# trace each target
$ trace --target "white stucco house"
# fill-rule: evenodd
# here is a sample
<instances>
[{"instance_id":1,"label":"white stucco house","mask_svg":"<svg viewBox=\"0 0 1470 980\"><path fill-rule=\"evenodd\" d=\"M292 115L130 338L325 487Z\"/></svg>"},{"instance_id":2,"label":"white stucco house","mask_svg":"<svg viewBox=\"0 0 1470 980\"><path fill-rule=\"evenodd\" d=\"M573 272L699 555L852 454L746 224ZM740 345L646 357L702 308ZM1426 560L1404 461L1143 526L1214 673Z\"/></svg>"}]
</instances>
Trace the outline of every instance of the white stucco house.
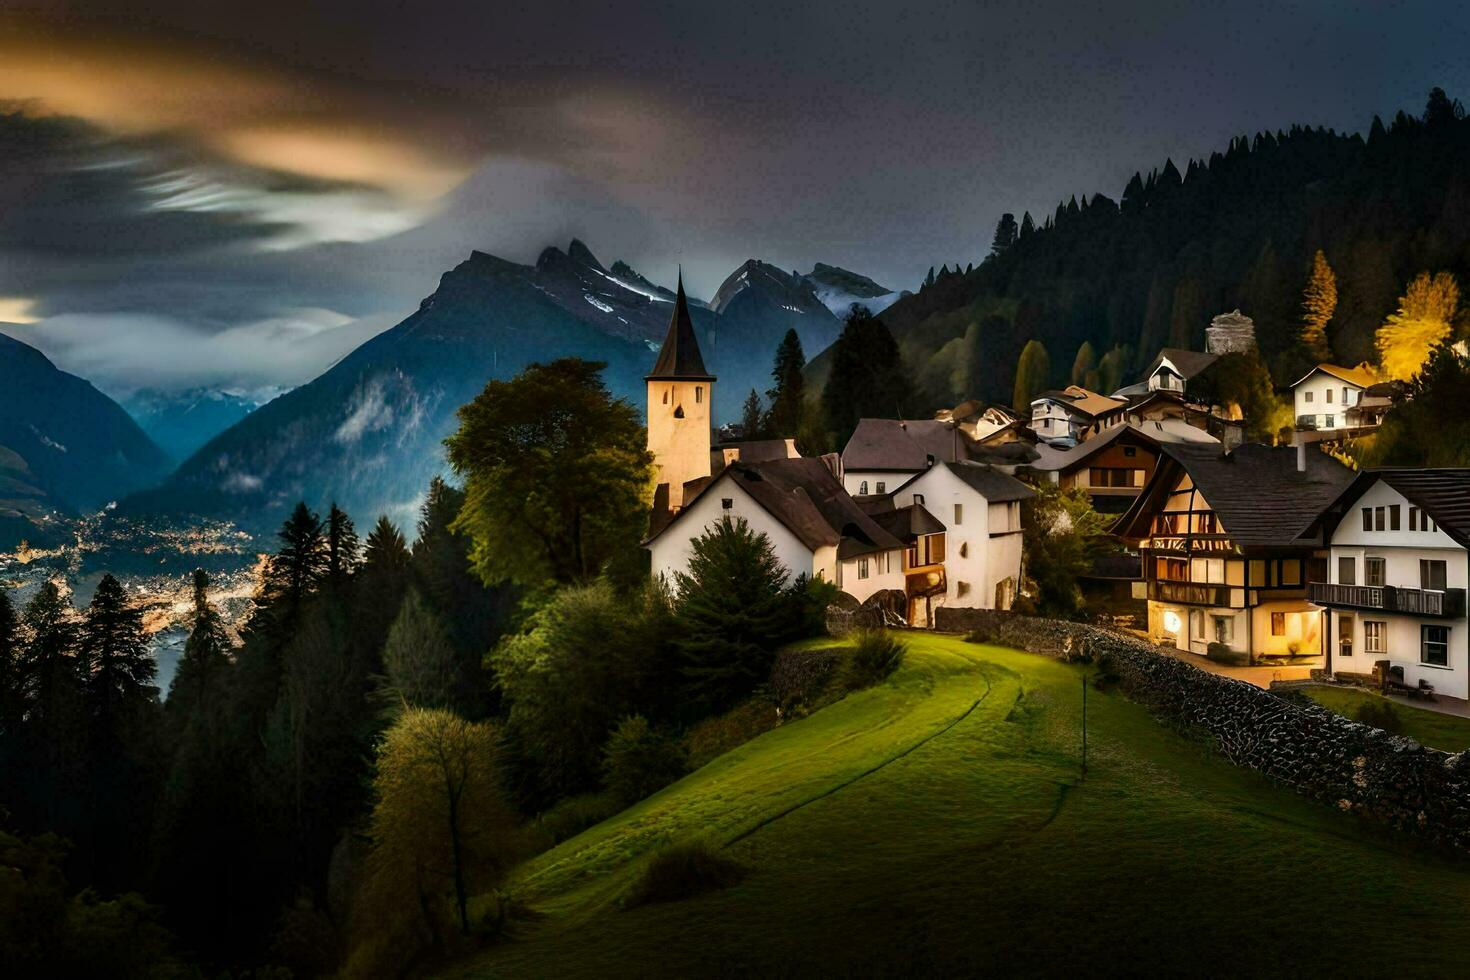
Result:
<instances>
[{"instance_id":1,"label":"white stucco house","mask_svg":"<svg viewBox=\"0 0 1470 980\"><path fill-rule=\"evenodd\" d=\"M1298 428L1323 432L1365 427L1353 410L1361 404L1365 392L1379 381L1372 370L1365 365L1353 369L1325 363L1318 365L1292 385L1295 420Z\"/></svg>"},{"instance_id":2,"label":"white stucco house","mask_svg":"<svg viewBox=\"0 0 1470 980\"><path fill-rule=\"evenodd\" d=\"M1074 446L1083 440L1087 433L1100 430L1122 420L1128 405L1126 400L1102 395L1073 384L1062 390L1044 392L1031 402L1031 414L1030 427L1039 439L1051 445Z\"/></svg>"},{"instance_id":3,"label":"white stucco house","mask_svg":"<svg viewBox=\"0 0 1470 980\"><path fill-rule=\"evenodd\" d=\"M1413 688L1431 687L1436 696L1470 699L1470 626L1467 622L1466 591L1470 584L1470 469L1381 469L1360 473L1323 517L1324 537L1330 549L1327 582L1312 585L1311 600L1326 610L1328 670L1334 673L1371 674L1376 663L1387 660L1394 680Z\"/></svg>"},{"instance_id":4,"label":"white stucco house","mask_svg":"<svg viewBox=\"0 0 1470 980\"><path fill-rule=\"evenodd\" d=\"M850 494L860 497L890 495L898 486L935 463L968 458L973 442L956 420L926 419L912 420L863 418L841 452L843 485Z\"/></svg>"}]
</instances>

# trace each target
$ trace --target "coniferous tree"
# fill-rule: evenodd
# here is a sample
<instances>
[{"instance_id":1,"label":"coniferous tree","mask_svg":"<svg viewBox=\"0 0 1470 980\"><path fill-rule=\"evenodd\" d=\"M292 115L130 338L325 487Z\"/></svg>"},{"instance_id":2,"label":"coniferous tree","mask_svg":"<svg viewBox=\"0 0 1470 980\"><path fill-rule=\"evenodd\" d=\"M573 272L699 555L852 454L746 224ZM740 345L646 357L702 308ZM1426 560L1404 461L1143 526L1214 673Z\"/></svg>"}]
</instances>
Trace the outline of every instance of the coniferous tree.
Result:
<instances>
[{"instance_id":1,"label":"coniferous tree","mask_svg":"<svg viewBox=\"0 0 1470 980\"><path fill-rule=\"evenodd\" d=\"M0 768L6 765L7 749L12 748L23 719L23 708L19 620L8 592L0 588Z\"/></svg>"},{"instance_id":2,"label":"coniferous tree","mask_svg":"<svg viewBox=\"0 0 1470 980\"><path fill-rule=\"evenodd\" d=\"M756 391L752 388L742 406L741 425L743 439L754 440L765 438L765 417L760 398Z\"/></svg>"},{"instance_id":3,"label":"coniferous tree","mask_svg":"<svg viewBox=\"0 0 1470 980\"><path fill-rule=\"evenodd\" d=\"M1016 241L1018 233L1016 220L1012 213L1003 213L997 224L993 238L991 249L991 255L1000 255L1010 248Z\"/></svg>"},{"instance_id":4,"label":"coniferous tree","mask_svg":"<svg viewBox=\"0 0 1470 980\"><path fill-rule=\"evenodd\" d=\"M263 596L266 606L286 618L294 617L307 597L312 593L328 569L327 545L322 520L303 503L299 502L278 533L280 546L272 558L265 574Z\"/></svg>"},{"instance_id":5,"label":"coniferous tree","mask_svg":"<svg viewBox=\"0 0 1470 980\"><path fill-rule=\"evenodd\" d=\"M38 823L62 833L75 832L84 804L84 756L86 749L86 723L83 687L86 670L77 655L77 630L74 615L55 583L46 581L24 608L21 623L22 646L19 674L25 713L23 751L27 764L26 781L28 801Z\"/></svg>"},{"instance_id":6,"label":"coniferous tree","mask_svg":"<svg viewBox=\"0 0 1470 980\"><path fill-rule=\"evenodd\" d=\"M1023 215L1018 234L1018 240L1027 238L1035 232L1035 224L1028 210Z\"/></svg>"},{"instance_id":7,"label":"coniferous tree","mask_svg":"<svg viewBox=\"0 0 1470 980\"><path fill-rule=\"evenodd\" d=\"M832 350L831 370L822 397L822 406L828 430L840 448L852 434L860 417L890 418L902 417L912 397L913 389L896 342L886 326L864 307L855 306Z\"/></svg>"},{"instance_id":8,"label":"coniferous tree","mask_svg":"<svg viewBox=\"0 0 1470 980\"><path fill-rule=\"evenodd\" d=\"M795 329L789 329L777 349L772 370L774 385L766 394L770 404L768 418L771 436L778 438L795 438L801 430L806 406L804 369L806 361L800 338Z\"/></svg>"},{"instance_id":9,"label":"coniferous tree","mask_svg":"<svg viewBox=\"0 0 1470 980\"><path fill-rule=\"evenodd\" d=\"M166 708L176 734L187 725L205 697L219 697L220 676L229 664L229 642L222 619L208 600L209 577L203 569L196 569L193 575L193 624L169 690Z\"/></svg>"},{"instance_id":10,"label":"coniferous tree","mask_svg":"<svg viewBox=\"0 0 1470 980\"><path fill-rule=\"evenodd\" d=\"M104 737L116 736L127 715L139 702L152 700L155 689L151 685L157 667L148 651L141 610L130 603L123 587L114 576L106 573L98 584L81 629L81 653L91 672L86 679L86 693L91 715Z\"/></svg>"},{"instance_id":11,"label":"coniferous tree","mask_svg":"<svg viewBox=\"0 0 1470 980\"><path fill-rule=\"evenodd\" d=\"M1029 417L1031 403L1040 392L1046 389L1050 376L1050 362L1048 353L1040 341L1033 339L1028 342L1023 350L1017 365L1012 405L1018 411Z\"/></svg>"},{"instance_id":12,"label":"coniferous tree","mask_svg":"<svg viewBox=\"0 0 1470 980\"><path fill-rule=\"evenodd\" d=\"M1318 249L1314 256L1312 269L1303 296L1303 313L1300 337L1303 346L1312 357L1319 361L1326 361L1330 356L1327 335L1327 327L1337 308L1337 284L1336 277L1322 250Z\"/></svg>"},{"instance_id":13,"label":"coniferous tree","mask_svg":"<svg viewBox=\"0 0 1470 980\"><path fill-rule=\"evenodd\" d=\"M341 588L355 571L360 560L360 544L353 522L333 501L326 523L326 553L325 576L328 583L335 588Z\"/></svg>"}]
</instances>

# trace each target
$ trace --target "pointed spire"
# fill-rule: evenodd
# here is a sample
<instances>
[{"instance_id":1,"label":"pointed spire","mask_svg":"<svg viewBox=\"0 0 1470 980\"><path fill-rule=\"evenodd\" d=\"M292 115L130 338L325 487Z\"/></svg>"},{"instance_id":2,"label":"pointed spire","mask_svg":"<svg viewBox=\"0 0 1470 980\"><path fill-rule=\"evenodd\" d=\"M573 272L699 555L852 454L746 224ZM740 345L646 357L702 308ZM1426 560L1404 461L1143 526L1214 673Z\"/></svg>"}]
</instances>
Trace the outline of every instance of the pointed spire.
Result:
<instances>
[{"instance_id":1,"label":"pointed spire","mask_svg":"<svg viewBox=\"0 0 1470 980\"><path fill-rule=\"evenodd\" d=\"M646 380L699 380L712 382L716 380L705 367L696 337L682 282L682 269L680 269L676 296L670 324L656 363Z\"/></svg>"}]
</instances>

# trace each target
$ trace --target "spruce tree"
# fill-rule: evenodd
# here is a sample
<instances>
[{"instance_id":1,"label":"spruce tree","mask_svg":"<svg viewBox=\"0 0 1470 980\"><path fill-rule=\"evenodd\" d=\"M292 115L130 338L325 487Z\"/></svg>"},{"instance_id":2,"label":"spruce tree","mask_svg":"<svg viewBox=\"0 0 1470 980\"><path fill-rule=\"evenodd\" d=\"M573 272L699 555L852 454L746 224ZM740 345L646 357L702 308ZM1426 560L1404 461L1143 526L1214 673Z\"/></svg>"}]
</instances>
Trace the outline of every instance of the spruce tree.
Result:
<instances>
[{"instance_id":1,"label":"spruce tree","mask_svg":"<svg viewBox=\"0 0 1470 980\"><path fill-rule=\"evenodd\" d=\"M229 642L222 619L208 600L209 577L203 569L196 569L193 576L193 624L178 666L169 689L166 708L176 735L187 725L203 700L212 695L217 696L221 676L229 663Z\"/></svg>"},{"instance_id":2,"label":"spruce tree","mask_svg":"<svg viewBox=\"0 0 1470 980\"><path fill-rule=\"evenodd\" d=\"M1016 220L1012 213L1003 213L997 224L993 238L990 254L998 256L1002 254L1014 244L1017 238L1018 232Z\"/></svg>"},{"instance_id":3,"label":"spruce tree","mask_svg":"<svg viewBox=\"0 0 1470 980\"><path fill-rule=\"evenodd\" d=\"M353 523L346 513L333 502L330 508L326 526L326 561L325 574L327 582L335 588L341 588L355 571L360 560L360 542Z\"/></svg>"},{"instance_id":4,"label":"spruce tree","mask_svg":"<svg viewBox=\"0 0 1470 980\"><path fill-rule=\"evenodd\" d=\"M806 360L800 338L795 329L789 329L777 349L772 370L774 385L766 394L770 404L768 419L771 436L778 438L795 438L801 430L805 411L804 371Z\"/></svg>"},{"instance_id":5,"label":"spruce tree","mask_svg":"<svg viewBox=\"0 0 1470 980\"><path fill-rule=\"evenodd\" d=\"M156 665L148 650L141 609L131 604L125 590L114 576L106 573L98 585L81 628L81 653L91 672L85 681L90 714L104 736L115 735L127 716L139 702L152 700L155 694L151 684L156 672Z\"/></svg>"},{"instance_id":6,"label":"spruce tree","mask_svg":"<svg viewBox=\"0 0 1470 980\"><path fill-rule=\"evenodd\" d=\"M21 679L19 620L8 592L0 588L0 767L6 764L6 751L10 746L6 740L14 737L19 731L23 716L23 707Z\"/></svg>"},{"instance_id":7,"label":"spruce tree","mask_svg":"<svg viewBox=\"0 0 1470 980\"><path fill-rule=\"evenodd\" d=\"M280 546L272 558L265 576L264 591L266 602L285 611L288 616L295 614L306 597L313 592L328 568L327 545L322 520L302 502L298 502L290 516L278 532Z\"/></svg>"},{"instance_id":8,"label":"spruce tree","mask_svg":"<svg viewBox=\"0 0 1470 980\"><path fill-rule=\"evenodd\" d=\"M765 416L759 396L756 391L752 388L743 404L741 419L742 439L749 440L755 440L765 438Z\"/></svg>"},{"instance_id":9,"label":"spruce tree","mask_svg":"<svg viewBox=\"0 0 1470 980\"><path fill-rule=\"evenodd\" d=\"M383 674L383 650L391 624L402 604L412 576L410 552L403 536L384 514L378 520L367 539L360 570L354 581L353 649L358 674L365 679ZM428 561L418 574L421 582L437 577L437 571Z\"/></svg>"},{"instance_id":10,"label":"spruce tree","mask_svg":"<svg viewBox=\"0 0 1470 980\"><path fill-rule=\"evenodd\" d=\"M677 573L676 647L689 701L717 710L745 696L768 676L777 647L788 639L796 627L796 609L787 590L787 575L766 535L753 531L744 519L723 519L694 540L687 572Z\"/></svg>"},{"instance_id":11,"label":"spruce tree","mask_svg":"<svg viewBox=\"0 0 1470 980\"><path fill-rule=\"evenodd\" d=\"M1034 222L1029 211L1025 211L1021 222L1018 235L1018 240L1027 238L1036 231Z\"/></svg>"},{"instance_id":12,"label":"spruce tree","mask_svg":"<svg viewBox=\"0 0 1470 980\"><path fill-rule=\"evenodd\" d=\"M864 307L857 306L848 318L842 333L832 347L832 360L828 380L821 397L827 431L831 433L839 450L850 437L862 417L902 418L913 396L913 388L897 344L887 327Z\"/></svg>"},{"instance_id":13,"label":"spruce tree","mask_svg":"<svg viewBox=\"0 0 1470 980\"><path fill-rule=\"evenodd\" d=\"M1334 315L1337 304L1337 292L1336 277L1322 250L1318 249L1315 254L1311 273L1303 295L1303 315L1300 336L1303 347L1315 360L1324 361L1331 357L1327 339L1327 325Z\"/></svg>"}]
</instances>

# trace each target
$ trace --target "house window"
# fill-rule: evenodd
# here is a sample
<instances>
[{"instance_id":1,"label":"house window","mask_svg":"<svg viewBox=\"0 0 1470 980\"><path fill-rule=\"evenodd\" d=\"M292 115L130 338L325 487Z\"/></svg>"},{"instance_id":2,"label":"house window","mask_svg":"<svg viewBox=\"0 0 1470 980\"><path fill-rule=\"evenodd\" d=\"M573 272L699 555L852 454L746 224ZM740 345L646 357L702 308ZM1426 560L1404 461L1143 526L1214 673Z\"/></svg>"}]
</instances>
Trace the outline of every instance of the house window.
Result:
<instances>
[{"instance_id":1,"label":"house window","mask_svg":"<svg viewBox=\"0 0 1470 980\"><path fill-rule=\"evenodd\" d=\"M954 516L953 523L957 526L962 524L963 514L963 508L961 503L954 503Z\"/></svg>"},{"instance_id":2,"label":"house window","mask_svg":"<svg viewBox=\"0 0 1470 980\"><path fill-rule=\"evenodd\" d=\"M1267 585L1266 574L1266 562L1263 560L1249 560L1249 585L1253 587L1263 587Z\"/></svg>"},{"instance_id":3,"label":"house window","mask_svg":"<svg viewBox=\"0 0 1470 980\"><path fill-rule=\"evenodd\" d=\"M1365 585L1379 587L1385 586L1386 572L1386 562L1384 558L1378 557L1365 557Z\"/></svg>"},{"instance_id":4,"label":"house window","mask_svg":"<svg viewBox=\"0 0 1470 980\"><path fill-rule=\"evenodd\" d=\"M878 574L885 574L891 571L891 553L887 552L880 552L876 557L876 570Z\"/></svg>"},{"instance_id":5,"label":"house window","mask_svg":"<svg viewBox=\"0 0 1470 980\"><path fill-rule=\"evenodd\" d=\"M1339 614L1338 619L1339 641L1339 653L1341 657L1351 658L1353 654L1354 618L1351 614Z\"/></svg>"},{"instance_id":6,"label":"house window","mask_svg":"<svg viewBox=\"0 0 1470 980\"><path fill-rule=\"evenodd\" d=\"M721 504L723 510L730 510L733 506L733 498L722 498Z\"/></svg>"},{"instance_id":7,"label":"house window","mask_svg":"<svg viewBox=\"0 0 1470 980\"><path fill-rule=\"evenodd\" d=\"M957 597L964 597L969 593L970 587L969 583L965 582L957 582Z\"/></svg>"},{"instance_id":8,"label":"house window","mask_svg":"<svg viewBox=\"0 0 1470 980\"><path fill-rule=\"evenodd\" d=\"M885 493L885 481L877 481L875 489L876 489L876 493L881 495Z\"/></svg>"},{"instance_id":9,"label":"house window","mask_svg":"<svg viewBox=\"0 0 1470 980\"><path fill-rule=\"evenodd\" d=\"M1347 406L1350 402L1350 392L1347 387L1343 387L1342 392L1341 403Z\"/></svg>"},{"instance_id":10,"label":"house window","mask_svg":"<svg viewBox=\"0 0 1470 980\"><path fill-rule=\"evenodd\" d=\"M1386 654L1386 623L1381 621L1364 621L1365 651L1369 654Z\"/></svg>"},{"instance_id":11,"label":"house window","mask_svg":"<svg viewBox=\"0 0 1470 980\"><path fill-rule=\"evenodd\" d=\"M1198 610L1190 610L1190 618L1191 636L1195 639L1203 641L1205 638L1205 618L1203 613Z\"/></svg>"},{"instance_id":12,"label":"house window","mask_svg":"<svg viewBox=\"0 0 1470 980\"><path fill-rule=\"evenodd\" d=\"M1284 560L1281 564L1281 586L1296 586L1301 584L1301 564L1299 560Z\"/></svg>"},{"instance_id":13,"label":"house window","mask_svg":"<svg viewBox=\"0 0 1470 980\"><path fill-rule=\"evenodd\" d=\"M924 506L924 495L916 493L913 496L913 504L919 506Z\"/></svg>"},{"instance_id":14,"label":"house window","mask_svg":"<svg viewBox=\"0 0 1470 980\"><path fill-rule=\"evenodd\" d=\"M662 397L663 404L668 404L670 395L670 390L665 390Z\"/></svg>"},{"instance_id":15,"label":"house window","mask_svg":"<svg viewBox=\"0 0 1470 980\"><path fill-rule=\"evenodd\" d=\"M1421 629L1421 663L1438 666L1448 666L1449 628L1444 626L1423 625Z\"/></svg>"},{"instance_id":16,"label":"house window","mask_svg":"<svg viewBox=\"0 0 1470 980\"><path fill-rule=\"evenodd\" d=\"M1400 530L1401 507L1397 504L1389 505L1389 529L1393 531Z\"/></svg>"},{"instance_id":17,"label":"house window","mask_svg":"<svg viewBox=\"0 0 1470 980\"><path fill-rule=\"evenodd\" d=\"M1213 623L1214 642L1230 645L1234 639L1234 616L1211 616Z\"/></svg>"},{"instance_id":18,"label":"house window","mask_svg":"<svg viewBox=\"0 0 1470 980\"><path fill-rule=\"evenodd\" d=\"M1325 400L1327 404L1333 404L1333 390L1329 388L1325 390Z\"/></svg>"},{"instance_id":19,"label":"house window","mask_svg":"<svg viewBox=\"0 0 1470 980\"><path fill-rule=\"evenodd\" d=\"M1324 416L1324 428L1331 429L1335 427L1335 416L1332 414L1328 414Z\"/></svg>"},{"instance_id":20,"label":"house window","mask_svg":"<svg viewBox=\"0 0 1470 980\"><path fill-rule=\"evenodd\" d=\"M695 389L696 399L696 403L702 403L702 395L703 391L702 386L696 386Z\"/></svg>"},{"instance_id":21,"label":"house window","mask_svg":"<svg viewBox=\"0 0 1470 980\"><path fill-rule=\"evenodd\" d=\"M868 494L868 482L865 480L860 482L859 489L859 495L864 495L864 496Z\"/></svg>"},{"instance_id":22,"label":"house window","mask_svg":"<svg viewBox=\"0 0 1470 980\"><path fill-rule=\"evenodd\" d=\"M1340 556L1338 564L1338 584L1347 585L1354 585L1356 581L1355 574L1355 569L1356 565L1355 558L1351 556Z\"/></svg>"},{"instance_id":23,"label":"house window","mask_svg":"<svg viewBox=\"0 0 1470 980\"><path fill-rule=\"evenodd\" d=\"M1123 451L1124 457L1131 458L1136 456L1136 447L1130 446L1124 446Z\"/></svg>"},{"instance_id":24,"label":"house window","mask_svg":"<svg viewBox=\"0 0 1470 980\"><path fill-rule=\"evenodd\" d=\"M1286 633L1285 616L1285 612L1271 612L1271 636L1284 636Z\"/></svg>"},{"instance_id":25,"label":"house window","mask_svg":"<svg viewBox=\"0 0 1470 980\"><path fill-rule=\"evenodd\" d=\"M1415 531L1419 530L1419 511L1417 507L1409 507L1409 531Z\"/></svg>"},{"instance_id":26,"label":"house window","mask_svg":"<svg viewBox=\"0 0 1470 980\"><path fill-rule=\"evenodd\" d=\"M943 562L945 558L945 539L943 534L936 534L928 537L930 563L934 564L938 564Z\"/></svg>"},{"instance_id":27,"label":"house window","mask_svg":"<svg viewBox=\"0 0 1470 980\"><path fill-rule=\"evenodd\" d=\"M1379 506L1374 508L1374 531L1384 531L1386 526L1385 513L1385 507Z\"/></svg>"},{"instance_id":28,"label":"house window","mask_svg":"<svg viewBox=\"0 0 1470 980\"><path fill-rule=\"evenodd\" d=\"M1314 399L1314 392L1309 390L1304 393L1304 401L1307 403L1313 403Z\"/></svg>"},{"instance_id":29,"label":"house window","mask_svg":"<svg viewBox=\"0 0 1470 980\"><path fill-rule=\"evenodd\" d=\"M1373 531L1373 525L1372 508L1365 507L1361 509L1362 519L1362 529L1365 531Z\"/></svg>"},{"instance_id":30,"label":"house window","mask_svg":"<svg viewBox=\"0 0 1470 980\"><path fill-rule=\"evenodd\" d=\"M860 558L858 561L858 577L860 580L869 578L869 560L866 558Z\"/></svg>"},{"instance_id":31,"label":"house window","mask_svg":"<svg viewBox=\"0 0 1470 980\"><path fill-rule=\"evenodd\" d=\"M1435 591L1444 591L1446 587L1446 562L1442 560L1424 560L1420 559L1421 589Z\"/></svg>"}]
</instances>

